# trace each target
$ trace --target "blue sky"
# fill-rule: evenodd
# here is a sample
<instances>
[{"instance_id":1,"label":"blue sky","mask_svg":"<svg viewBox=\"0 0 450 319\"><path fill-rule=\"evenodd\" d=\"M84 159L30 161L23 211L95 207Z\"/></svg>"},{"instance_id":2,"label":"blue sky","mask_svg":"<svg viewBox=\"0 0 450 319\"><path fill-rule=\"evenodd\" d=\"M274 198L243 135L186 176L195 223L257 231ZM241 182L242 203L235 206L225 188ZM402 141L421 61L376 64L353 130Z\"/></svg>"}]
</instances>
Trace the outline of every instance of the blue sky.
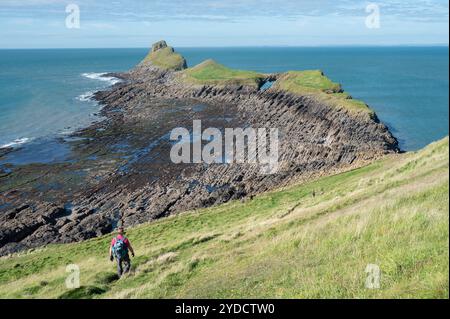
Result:
<instances>
[{"instance_id":1,"label":"blue sky","mask_svg":"<svg viewBox=\"0 0 450 319\"><path fill-rule=\"evenodd\" d=\"M332 45L413 45L448 44L449 9L447 0L382 0L378 1L342 0L221 0L118 0L114 1L96 0L0 0L0 48L138 47L147 47L154 41L165 39L175 46L309 46ZM66 29L66 4L76 3L80 9L80 29ZM369 3L377 4L380 11L380 28L367 28L365 22L368 15L366 8Z\"/></svg>"}]
</instances>

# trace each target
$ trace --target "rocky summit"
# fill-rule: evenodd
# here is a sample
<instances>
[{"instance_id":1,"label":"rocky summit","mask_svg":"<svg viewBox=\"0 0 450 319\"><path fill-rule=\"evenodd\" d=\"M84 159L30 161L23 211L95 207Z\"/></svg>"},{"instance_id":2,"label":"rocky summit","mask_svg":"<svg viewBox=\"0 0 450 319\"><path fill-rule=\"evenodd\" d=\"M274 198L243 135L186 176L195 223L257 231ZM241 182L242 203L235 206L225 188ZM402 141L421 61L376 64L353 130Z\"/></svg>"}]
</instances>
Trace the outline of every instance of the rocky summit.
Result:
<instances>
[{"instance_id":1,"label":"rocky summit","mask_svg":"<svg viewBox=\"0 0 450 319\"><path fill-rule=\"evenodd\" d=\"M189 210L216 205L235 199L250 200L256 194L314 177L333 174L361 166L385 156L399 152L397 141L376 115L364 102L353 99L340 85L329 79L319 70L293 71L280 74L262 74L250 71L231 69L210 59L188 69L186 60L163 40L152 46L151 52L133 69L125 73L105 75L120 78L121 82L106 90L95 93L95 98L102 106L103 120L75 133L70 141L71 153L69 160L58 163L23 165L6 172L0 172L0 252L2 255L47 244L79 241L111 232L120 223L128 227ZM222 131L226 128L279 128L278 170L271 174L261 174L259 164L207 164L203 163L175 164L170 159L170 152L174 143L170 139L170 132L177 127L191 128L194 120L201 120L204 128L212 127Z\"/></svg>"}]
</instances>

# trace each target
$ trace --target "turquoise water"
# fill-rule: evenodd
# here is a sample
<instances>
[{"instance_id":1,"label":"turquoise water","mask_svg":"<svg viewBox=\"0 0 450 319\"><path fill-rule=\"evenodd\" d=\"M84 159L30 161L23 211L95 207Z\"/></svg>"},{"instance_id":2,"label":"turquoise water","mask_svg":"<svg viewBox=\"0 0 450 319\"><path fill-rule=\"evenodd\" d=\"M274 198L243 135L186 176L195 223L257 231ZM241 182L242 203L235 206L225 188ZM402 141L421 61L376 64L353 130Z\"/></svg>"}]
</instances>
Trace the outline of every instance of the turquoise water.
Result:
<instances>
[{"instance_id":1,"label":"turquoise water","mask_svg":"<svg viewBox=\"0 0 450 319\"><path fill-rule=\"evenodd\" d=\"M448 111L449 99L448 87L449 83L448 63L449 53L447 47L381 47L377 48L361 47L336 47L332 48L182 48L178 49L186 58L190 67L207 58L212 58L231 67L266 72L280 72L295 69L321 69L333 80L342 83L343 87L356 98L364 100L376 111L381 120L389 126L404 150L415 150L448 134L449 115ZM67 50L0 50L0 147L9 145L16 146L21 145L28 161L33 161L32 156L37 145L47 146L48 152L44 149L40 151L35 161L45 161L46 153L51 161L55 150L48 141L59 136L64 136L77 129L100 119L96 114L100 107L88 97L94 91L111 85L116 79L99 80L99 73L129 70L145 56L147 49L71 49ZM19 160L14 161L13 156L21 157L19 151L10 154L10 162L23 163Z\"/></svg>"},{"instance_id":2,"label":"turquoise water","mask_svg":"<svg viewBox=\"0 0 450 319\"><path fill-rule=\"evenodd\" d=\"M69 133L94 121L100 119L94 115L99 109L98 105L87 98L94 91L109 86L113 81L98 80L98 73L104 71L125 70L131 66L137 57L135 53L112 50L1 50L0 55L0 146L12 145L24 142L31 143L52 137Z\"/></svg>"}]
</instances>

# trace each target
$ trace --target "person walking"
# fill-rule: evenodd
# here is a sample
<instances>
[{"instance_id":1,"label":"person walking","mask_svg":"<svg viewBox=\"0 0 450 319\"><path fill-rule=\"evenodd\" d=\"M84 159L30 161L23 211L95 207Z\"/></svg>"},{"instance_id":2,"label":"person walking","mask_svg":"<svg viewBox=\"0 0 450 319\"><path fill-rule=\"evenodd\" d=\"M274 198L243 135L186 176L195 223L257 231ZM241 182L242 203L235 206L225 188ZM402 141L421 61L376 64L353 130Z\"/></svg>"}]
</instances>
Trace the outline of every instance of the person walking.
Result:
<instances>
[{"instance_id":1,"label":"person walking","mask_svg":"<svg viewBox=\"0 0 450 319\"><path fill-rule=\"evenodd\" d=\"M130 251L133 258L135 256L134 251L129 240L125 235L125 231L123 227L118 227L118 235L112 239L109 251L110 260L114 262L114 257L117 262L117 271L119 278L124 274L129 272L131 267L131 263L129 255Z\"/></svg>"}]
</instances>

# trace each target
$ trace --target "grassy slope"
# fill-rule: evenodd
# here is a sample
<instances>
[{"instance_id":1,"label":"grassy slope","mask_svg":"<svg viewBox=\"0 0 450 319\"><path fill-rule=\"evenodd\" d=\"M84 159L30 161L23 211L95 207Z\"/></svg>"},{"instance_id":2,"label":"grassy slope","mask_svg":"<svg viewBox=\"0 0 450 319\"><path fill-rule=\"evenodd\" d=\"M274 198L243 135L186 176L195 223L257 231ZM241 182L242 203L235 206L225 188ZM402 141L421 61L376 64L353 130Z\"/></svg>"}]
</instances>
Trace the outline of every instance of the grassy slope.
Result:
<instances>
[{"instance_id":1,"label":"grassy slope","mask_svg":"<svg viewBox=\"0 0 450 319\"><path fill-rule=\"evenodd\" d=\"M194 67L188 69L183 72L183 79L188 82L196 84L211 85L247 85L257 87L264 76L256 72L251 71L235 70L224 66L212 60L207 60Z\"/></svg>"},{"instance_id":2,"label":"grassy slope","mask_svg":"<svg viewBox=\"0 0 450 319\"><path fill-rule=\"evenodd\" d=\"M148 61L157 66L164 69L181 70L184 68L185 62L184 58L179 54L174 52L173 47L167 47L154 52L150 52L144 60L144 63Z\"/></svg>"},{"instance_id":3,"label":"grassy slope","mask_svg":"<svg viewBox=\"0 0 450 319\"><path fill-rule=\"evenodd\" d=\"M328 78L319 70L308 70L304 71L291 71L284 74L275 82L274 87L275 88L283 90L300 95L309 95L313 96L321 101L325 102L329 105L337 107L343 107L351 111L358 112L364 112L369 114L373 114L373 112L364 102L354 99L353 100L349 94L343 92L340 84L333 82Z\"/></svg>"},{"instance_id":4,"label":"grassy slope","mask_svg":"<svg viewBox=\"0 0 450 319\"><path fill-rule=\"evenodd\" d=\"M75 244L55 245L22 255L0 259L0 296L18 298L55 297L270 297L305 298L319 297L374 298L435 297L448 299L449 254L448 137L416 153L410 153L388 158L359 169L262 195L249 202L233 202L217 207L184 214L137 227L129 231L129 237L134 244L138 256L134 260L134 273L115 282L113 275L114 267L108 260L107 253L110 236ZM81 289L68 291L64 285L65 265L75 263L81 267ZM381 289L370 290L364 287L366 266L370 263L379 265L382 271Z\"/></svg>"}]
</instances>

